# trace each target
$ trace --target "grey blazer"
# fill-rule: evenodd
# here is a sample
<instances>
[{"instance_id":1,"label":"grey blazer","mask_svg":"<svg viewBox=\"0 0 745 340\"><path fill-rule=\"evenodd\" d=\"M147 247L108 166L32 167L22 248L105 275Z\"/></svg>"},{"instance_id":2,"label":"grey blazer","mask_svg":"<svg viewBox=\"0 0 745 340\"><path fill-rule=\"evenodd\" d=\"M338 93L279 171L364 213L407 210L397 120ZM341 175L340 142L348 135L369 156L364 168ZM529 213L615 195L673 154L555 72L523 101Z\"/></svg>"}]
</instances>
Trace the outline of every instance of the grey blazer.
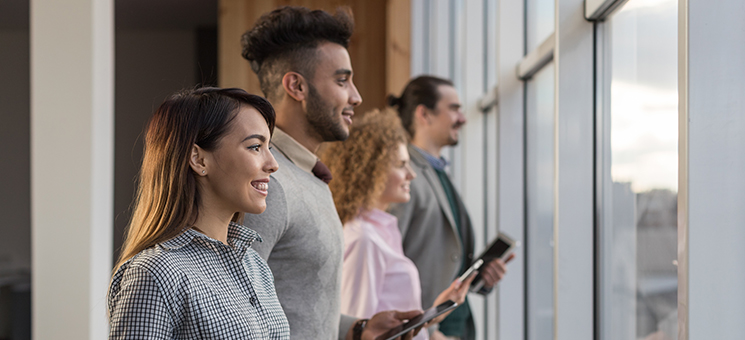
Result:
<instances>
[{"instance_id":1,"label":"grey blazer","mask_svg":"<svg viewBox=\"0 0 745 340\"><path fill-rule=\"evenodd\" d=\"M417 265L422 287L422 305L425 309L430 307L438 295L451 284L458 274L462 262L463 246L469 263L473 260L474 239L471 222L465 207L458 193L454 192L458 207L464 234L459 235L447 197L435 170L421 153L409 145L408 149L412 167L417 176L411 183L411 200L406 203L392 205L389 211L397 217L402 236L404 253Z\"/></svg>"}]
</instances>

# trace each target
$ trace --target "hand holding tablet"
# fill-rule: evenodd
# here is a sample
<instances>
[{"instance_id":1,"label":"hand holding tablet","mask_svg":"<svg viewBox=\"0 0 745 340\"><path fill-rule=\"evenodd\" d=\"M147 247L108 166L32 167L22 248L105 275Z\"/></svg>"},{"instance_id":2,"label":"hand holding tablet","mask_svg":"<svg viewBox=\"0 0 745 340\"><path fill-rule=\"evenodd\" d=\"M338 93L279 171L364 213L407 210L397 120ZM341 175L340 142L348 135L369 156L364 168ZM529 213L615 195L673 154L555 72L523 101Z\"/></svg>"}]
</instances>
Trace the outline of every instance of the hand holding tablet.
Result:
<instances>
[{"instance_id":1,"label":"hand holding tablet","mask_svg":"<svg viewBox=\"0 0 745 340\"><path fill-rule=\"evenodd\" d=\"M449 300L439 305L431 308L425 311L425 312L390 330L386 333L376 338L375 340L394 340L399 337L424 325L431 320L447 312L456 308L458 304Z\"/></svg>"}]
</instances>

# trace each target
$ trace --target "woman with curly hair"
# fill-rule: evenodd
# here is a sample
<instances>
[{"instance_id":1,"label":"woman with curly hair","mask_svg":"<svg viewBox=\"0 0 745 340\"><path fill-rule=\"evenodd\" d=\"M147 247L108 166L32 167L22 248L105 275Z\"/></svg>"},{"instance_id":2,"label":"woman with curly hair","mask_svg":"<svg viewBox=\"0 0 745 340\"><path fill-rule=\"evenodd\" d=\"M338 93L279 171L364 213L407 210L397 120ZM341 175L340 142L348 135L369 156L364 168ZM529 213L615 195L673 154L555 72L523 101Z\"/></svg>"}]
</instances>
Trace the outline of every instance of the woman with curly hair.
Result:
<instances>
[{"instance_id":1,"label":"woman with curly hair","mask_svg":"<svg viewBox=\"0 0 745 340\"><path fill-rule=\"evenodd\" d=\"M407 136L396 113L392 111L379 111L375 110L356 120L350 130L349 138L345 141L331 144L321 153L321 159L329 168L334 179L329 184L339 216L344 226L345 251L342 272L342 313L362 318L368 318L380 311L421 309L421 287L416 266L403 253L401 236L396 217L385 212L390 203L402 203L410 200L409 185L415 175L410 166L407 148ZM434 305L450 300L463 303L472 277L463 282L456 281L438 296ZM415 339L428 339L428 332L420 332ZM446 314L434 320L431 324L442 320Z\"/></svg>"}]
</instances>

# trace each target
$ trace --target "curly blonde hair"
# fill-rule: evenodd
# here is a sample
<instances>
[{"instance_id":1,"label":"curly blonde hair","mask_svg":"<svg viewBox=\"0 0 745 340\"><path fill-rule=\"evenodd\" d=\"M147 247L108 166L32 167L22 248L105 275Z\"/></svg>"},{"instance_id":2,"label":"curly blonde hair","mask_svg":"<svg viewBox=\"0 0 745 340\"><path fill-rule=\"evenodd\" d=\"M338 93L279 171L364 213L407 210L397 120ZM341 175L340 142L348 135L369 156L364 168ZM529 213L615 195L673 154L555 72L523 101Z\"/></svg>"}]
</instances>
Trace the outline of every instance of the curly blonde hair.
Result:
<instances>
[{"instance_id":1,"label":"curly blonde hair","mask_svg":"<svg viewBox=\"0 0 745 340\"><path fill-rule=\"evenodd\" d=\"M328 145L321 151L320 159L328 166L334 178L329 184L340 219L344 224L352 219L362 210L370 210L385 188L392 162L394 161L395 151L400 145L408 142L407 135L396 112L392 110L373 110L356 119L351 127L348 139L342 142L335 142Z\"/></svg>"}]
</instances>

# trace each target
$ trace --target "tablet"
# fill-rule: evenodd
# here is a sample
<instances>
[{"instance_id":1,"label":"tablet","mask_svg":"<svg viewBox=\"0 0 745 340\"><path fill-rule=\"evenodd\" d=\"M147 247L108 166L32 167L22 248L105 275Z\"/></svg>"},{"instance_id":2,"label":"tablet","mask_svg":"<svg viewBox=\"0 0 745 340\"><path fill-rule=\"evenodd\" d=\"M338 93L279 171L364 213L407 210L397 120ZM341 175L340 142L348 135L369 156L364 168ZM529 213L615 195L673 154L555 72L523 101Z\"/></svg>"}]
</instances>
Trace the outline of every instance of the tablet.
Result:
<instances>
[{"instance_id":1,"label":"tablet","mask_svg":"<svg viewBox=\"0 0 745 340\"><path fill-rule=\"evenodd\" d=\"M519 246L519 243L504 233L500 232L497 237L486 249L486 250L479 255L474 262L475 263L482 259L485 264L495 259L505 259L512 252L515 247ZM470 291L474 292L479 290L483 287L484 283L481 278L481 274L479 273L472 282Z\"/></svg>"},{"instance_id":2,"label":"tablet","mask_svg":"<svg viewBox=\"0 0 745 340\"><path fill-rule=\"evenodd\" d=\"M449 300L435 307L430 308L423 313L392 329L382 335L378 336L375 340L393 340L421 326L440 315L449 311L457 307L458 304L450 300Z\"/></svg>"}]
</instances>

